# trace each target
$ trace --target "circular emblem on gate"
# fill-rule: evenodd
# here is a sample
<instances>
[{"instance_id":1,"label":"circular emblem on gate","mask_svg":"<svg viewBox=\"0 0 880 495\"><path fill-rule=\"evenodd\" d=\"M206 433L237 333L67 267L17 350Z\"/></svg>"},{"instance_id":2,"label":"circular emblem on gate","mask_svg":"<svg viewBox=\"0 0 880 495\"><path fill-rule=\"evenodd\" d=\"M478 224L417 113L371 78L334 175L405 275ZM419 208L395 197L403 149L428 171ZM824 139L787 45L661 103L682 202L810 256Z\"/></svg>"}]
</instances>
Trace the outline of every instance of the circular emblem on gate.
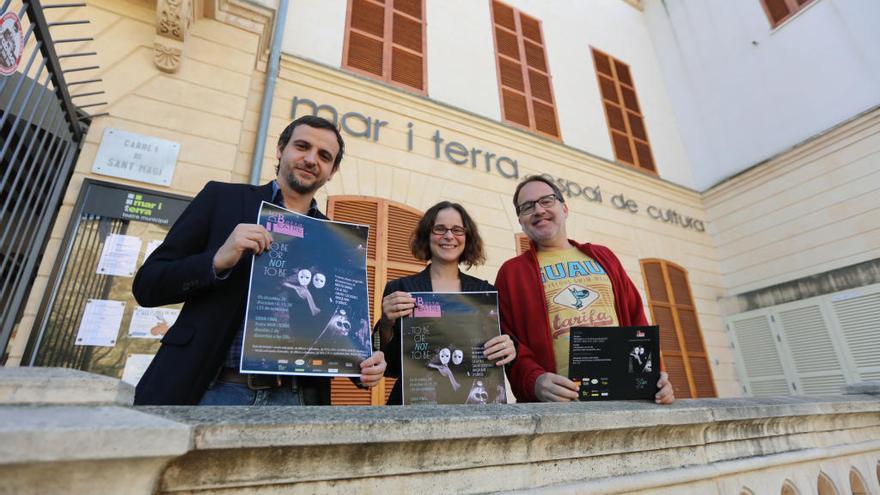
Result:
<instances>
[{"instance_id":1,"label":"circular emblem on gate","mask_svg":"<svg viewBox=\"0 0 880 495\"><path fill-rule=\"evenodd\" d=\"M23 36L21 22L18 16L12 12L6 12L0 18L0 72L4 75L10 75L17 70L23 50Z\"/></svg>"}]
</instances>

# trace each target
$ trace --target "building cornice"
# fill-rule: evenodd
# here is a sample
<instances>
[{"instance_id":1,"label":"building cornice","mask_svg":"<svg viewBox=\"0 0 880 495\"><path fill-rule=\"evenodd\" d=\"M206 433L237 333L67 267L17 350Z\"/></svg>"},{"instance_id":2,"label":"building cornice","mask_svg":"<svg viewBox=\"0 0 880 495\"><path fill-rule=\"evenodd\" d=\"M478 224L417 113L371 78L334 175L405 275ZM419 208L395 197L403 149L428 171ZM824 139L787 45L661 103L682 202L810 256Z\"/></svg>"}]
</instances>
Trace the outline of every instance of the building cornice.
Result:
<instances>
[{"instance_id":1,"label":"building cornice","mask_svg":"<svg viewBox=\"0 0 880 495\"><path fill-rule=\"evenodd\" d=\"M817 134L810 137L778 153L720 181L702 192L707 201L715 202L720 201L730 194L735 194L743 187L751 183L767 181L769 175L778 174L780 169L792 164L802 157L816 152L820 149L835 145L835 143L849 138L870 128L880 126L880 105L877 105Z\"/></svg>"}]
</instances>

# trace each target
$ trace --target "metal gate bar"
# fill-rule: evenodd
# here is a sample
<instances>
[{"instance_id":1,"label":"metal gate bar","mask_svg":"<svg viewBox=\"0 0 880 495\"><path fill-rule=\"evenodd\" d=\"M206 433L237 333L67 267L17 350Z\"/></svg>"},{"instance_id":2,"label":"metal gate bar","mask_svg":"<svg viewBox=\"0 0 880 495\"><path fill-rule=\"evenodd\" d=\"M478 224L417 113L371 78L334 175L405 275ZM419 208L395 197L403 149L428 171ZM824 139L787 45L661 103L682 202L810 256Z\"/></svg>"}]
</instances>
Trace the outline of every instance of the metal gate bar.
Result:
<instances>
[{"instance_id":1,"label":"metal gate bar","mask_svg":"<svg viewBox=\"0 0 880 495\"><path fill-rule=\"evenodd\" d=\"M97 274L97 266L104 243L108 235L125 232L125 221L104 218L86 214L81 219L76 241L66 271L62 277L65 283L56 296L56 302L47 320L43 337L46 341L41 347L41 353L33 353L32 364L40 366L58 366L82 368L87 366L92 350L90 346L75 346L74 342L88 299L106 299L110 286L110 278Z\"/></svg>"},{"instance_id":2,"label":"metal gate bar","mask_svg":"<svg viewBox=\"0 0 880 495\"><path fill-rule=\"evenodd\" d=\"M83 7L84 3L43 5L37 0L3 0L1 12L16 12L21 20L23 44L31 52L22 54L18 71L9 76L0 76L0 236L0 365L5 363L7 346L12 333L21 316L25 300L36 276L48 238L91 118L102 114L87 115L82 109L106 104L92 102L87 98L104 93L84 86L81 95L70 95L69 87L101 82L99 78L81 78L85 74L100 68L93 64L76 65L84 57L95 56L96 52L57 53L72 43L93 40L81 33L63 39L53 40L50 28L88 24L89 20L67 19L49 23L43 9ZM77 77L83 80L67 81L65 77ZM66 60L75 65L64 66L61 60ZM78 97L79 107L72 99Z\"/></svg>"},{"instance_id":3,"label":"metal gate bar","mask_svg":"<svg viewBox=\"0 0 880 495\"><path fill-rule=\"evenodd\" d=\"M18 201L11 217L20 219L15 223L16 227L9 239L14 243L10 252L26 252L28 245L38 234L37 226L49 216L49 203L40 201L40 193L49 189L47 196L52 197L52 188L60 186L58 182L52 183L53 171L46 168L30 167L30 172L37 170L37 175L30 183L37 185L28 196L26 207L20 213L17 207L25 205L25 201ZM52 141L47 147L46 141L53 134L45 130L40 140L39 154L35 157L34 162L39 163L46 158L48 163L63 163L63 159L68 153L72 146L69 141L54 137ZM26 279L20 278L12 284L5 284L0 290L0 301L6 297L6 290L8 285L14 302L23 298L28 285ZM49 128L61 132L60 126L54 126ZM29 173L27 178L31 179L33 174ZM56 117L52 122L60 120ZM3 241L0 245L6 245Z\"/></svg>"},{"instance_id":4,"label":"metal gate bar","mask_svg":"<svg viewBox=\"0 0 880 495\"><path fill-rule=\"evenodd\" d=\"M72 292L71 288L79 278L84 267L91 264L86 260L80 258L94 252L93 241L97 238L97 234L90 236L95 231L89 227L77 228L77 237L72 241L73 247L71 255L67 257L68 262L65 268L66 272L61 279L65 281L64 286L60 288L59 293L64 294ZM59 342L64 336L53 330L48 322L44 326L43 334L38 336L36 348L46 353L44 358L41 354L39 362L36 358L38 353L32 351L31 365L41 365L47 362L54 362L56 358L55 351L59 346ZM69 318L71 307L69 298L56 298L53 307L52 312L47 321L64 321ZM87 215L77 223L81 224L91 216Z\"/></svg>"},{"instance_id":5,"label":"metal gate bar","mask_svg":"<svg viewBox=\"0 0 880 495\"><path fill-rule=\"evenodd\" d=\"M23 235L21 229L28 225L28 221L18 215L21 206L30 206L39 199L33 194L26 194L26 184L30 184L29 180L35 170L42 172L38 167L29 167L19 166L17 175L11 183L14 190L19 181L19 173L27 167L28 172L21 187L23 193L11 207L5 203L2 208L3 214L9 221L5 221L2 235L0 235L0 246L4 246L7 253L23 253L21 249L29 238ZM0 301L4 300L13 293L16 283L0 285ZM4 272L12 268L9 258L0 261L0 272ZM30 142L28 152L24 160L12 162L29 163L27 159L30 155L31 148L37 142L36 135ZM45 151L45 142L50 132L44 132L40 144L40 151ZM28 220L32 221L35 210L32 206L23 211L31 211ZM44 189L45 185L42 181L35 189L35 193ZM14 248L10 246L17 238L18 242ZM41 173L44 178L49 174ZM56 140L54 144L58 143L62 140ZM39 158L43 158L42 152ZM8 199L12 198L11 193ZM24 138L20 138L24 143Z\"/></svg>"}]
</instances>

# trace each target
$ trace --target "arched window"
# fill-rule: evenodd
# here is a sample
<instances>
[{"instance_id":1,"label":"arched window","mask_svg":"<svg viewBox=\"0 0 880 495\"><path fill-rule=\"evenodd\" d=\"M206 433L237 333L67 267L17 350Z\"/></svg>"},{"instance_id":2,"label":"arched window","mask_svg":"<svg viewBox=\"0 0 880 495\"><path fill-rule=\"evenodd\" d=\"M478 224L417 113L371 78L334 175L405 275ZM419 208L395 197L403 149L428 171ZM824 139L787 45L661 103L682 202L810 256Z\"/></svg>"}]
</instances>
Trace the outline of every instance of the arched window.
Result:
<instances>
[{"instance_id":1,"label":"arched window","mask_svg":"<svg viewBox=\"0 0 880 495\"><path fill-rule=\"evenodd\" d=\"M850 472L850 488L852 495L869 495L864 479L861 475L856 468L852 468Z\"/></svg>"},{"instance_id":2,"label":"arched window","mask_svg":"<svg viewBox=\"0 0 880 495\"><path fill-rule=\"evenodd\" d=\"M835 487L833 483L828 476L823 473L820 473L817 480L817 485L818 495L839 495L839 491Z\"/></svg>"},{"instance_id":3,"label":"arched window","mask_svg":"<svg viewBox=\"0 0 880 495\"><path fill-rule=\"evenodd\" d=\"M785 481L780 492L780 495L799 495L799 493L792 483L789 481Z\"/></svg>"},{"instance_id":4,"label":"arched window","mask_svg":"<svg viewBox=\"0 0 880 495\"><path fill-rule=\"evenodd\" d=\"M663 363L675 391L676 397L683 398L713 397L717 395L709 362L690 289L686 270L676 264L660 259L643 259L641 265L644 279L646 283L649 306L653 322L660 327L660 344Z\"/></svg>"},{"instance_id":5,"label":"arched window","mask_svg":"<svg viewBox=\"0 0 880 495\"><path fill-rule=\"evenodd\" d=\"M367 264L368 287L372 320L376 321L380 317L382 292L387 281L416 273L424 268L425 263L414 258L410 252L410 237L421 216L422 212L402 204L380 198L361 196L332 196L328 199L327 214L332 220L369 225ZM393 379L383 379L382 383L370 391L359 389L352 384L350 380L337 378L332 381L332 405L384 405L393 385Z\"/></svg>"}]
</instances>

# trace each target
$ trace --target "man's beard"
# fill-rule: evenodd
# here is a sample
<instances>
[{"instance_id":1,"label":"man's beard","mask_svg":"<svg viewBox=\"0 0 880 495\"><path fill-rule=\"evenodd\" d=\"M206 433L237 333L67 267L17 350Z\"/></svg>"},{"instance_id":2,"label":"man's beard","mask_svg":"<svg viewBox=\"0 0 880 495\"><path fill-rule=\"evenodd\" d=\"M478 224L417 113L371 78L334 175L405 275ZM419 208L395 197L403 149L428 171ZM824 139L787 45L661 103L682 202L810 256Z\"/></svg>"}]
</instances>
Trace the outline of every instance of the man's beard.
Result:
<instances>
[{"instance_id":1,"label":"man's beard","mask_svg":"<svg viewBox=\"0 0 880 495\"><path fill-rule=\"evenodd\" d=\"M294 173L294 168L290 167L284 175L284 179L287 185L294 191L299 194L311 194L318 190L323 184L317 180L311 184L304 184L297 179Z\"/></svg>"}]
</instances>

